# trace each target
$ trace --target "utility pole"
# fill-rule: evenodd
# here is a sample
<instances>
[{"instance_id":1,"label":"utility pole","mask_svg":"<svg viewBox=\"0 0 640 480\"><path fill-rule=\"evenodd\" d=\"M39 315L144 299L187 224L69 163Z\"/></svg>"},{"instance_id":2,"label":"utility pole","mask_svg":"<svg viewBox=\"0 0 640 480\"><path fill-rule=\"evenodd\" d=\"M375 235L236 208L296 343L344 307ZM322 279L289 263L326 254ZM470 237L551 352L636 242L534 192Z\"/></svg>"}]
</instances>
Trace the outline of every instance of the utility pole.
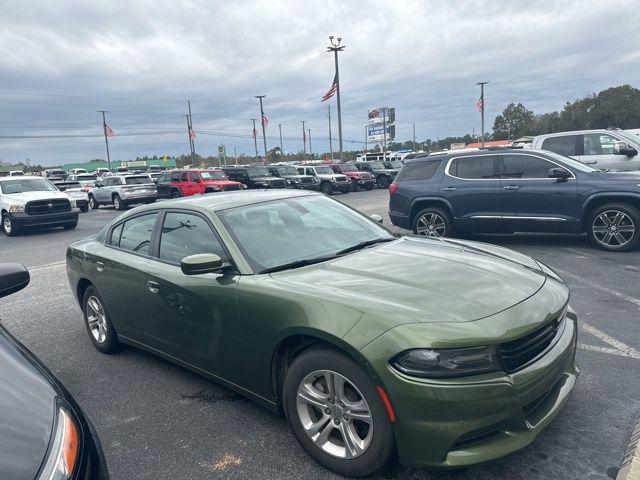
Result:
<instances>
[{"instance_id":1,"label":"utility pole","mask_svg":"<svg viewBox=\"0 0 640 480\"><path fill-rule=\"evenodd\" d=\"M253 130L252 134L254 139L255 155L256 159L258 156L257 138L256 123L256 119L252 118L253 126Z\"/></svg>"},{"instance_id":2,"label":"utility pole","mask_svg":"<svg viewBox=\"0 0 640 480\"><path fill-rule=\"evenodd\" d=\"M329 135L329 139L330 153L332 164L334 161L334 157L332 141L331 119L331 112L330 105L328 105L328 119Z\"/></svg>"},{"instance_id":3,"label":"utility pole","mask_svg":"<svg viewBox=\"0 0 640 480\"><path fill-rule=\"evenodd\" d=\"M333 52L335 61L335 73L336 85L337 99L339 144L340 161L343 161L343 143L342 132L341 109L341 93L340 88L339 75L338 52L343 51L346 46L340 46L341 42L341 37L337 37L337 42L334 42L334 37L329 35L331 46L326 47L328 52Z\"/></svg>"},{"instance_id":4,"label":"utility pole","mask_svg":"<svg viewBox=\"0 0 640 480\"><path fill-rule=\"evenodd\" d=\"M192 129L190 116L191 115L187 114L186 115L182 115L186 118L187 126L187 132L189 144L190 151L191 163L192 165L195 164L194 153L194 146L192 136Z\"/></svg>"},{"instance_id":5,"label":"utility pole","mask_svg":"<svg viewBox=\"0 0 640 480\"><path fill-rule=\"evenodd\" d=\"M312 160L313 158L312 148L311 139L311 129L307 129L308 133L309 147L309 153L311 157Z\"/></svg>"},{"instance_id":6,"label":"utility pole","mask_svg":"<svg viewBox=\"0 0 640 480\"><path fill-rule=\"evenodd\" d=\"M386 163L386 159L387 139L387 115L388 107L384 107L383 110L383 162Z\"/></svg>"},{"instance_id":7,"label":"utility pole","mask_svg":"<svg viewBox=\"0 0 640 480\"><path fill-rule=\"evenodd\" d=\"M279 129L279 133L280 145L281 155L283 155L283 148L282 131L282 124L280 124L278 125Z\"/></svg>"},{"instance_id":8,"label":"utility pole","mask_svg":"<svg viewBox=\"0 0 640 480\"><path fill-rule=\"evenodd\" d=\"M108 165L109 170L111 171L111 164L109 148L107 132L106 127L107 129L105 114L109 112L104 110L100 110L97 112L102 114L103 124L103 132L105 140L106 149Z\"/></svg>"},{"instance_id":9,"label":"utility pole","mask_svg":"<svg viewBox=\"0 0 640 480\"><path fill-rule=\"evenodd\" d=\"M415 153L416 149L416 138L415 123L413 123L413 150Z\"/></svg>"},{"instance_id":10,"label":"utility pole","mask_svg":"<svg viewBox=\"0 0 640 480\"><path fill-rule=\"evenodd\" d=\"M479 101L477 103L478 108L481 114L481 146L484 147L485 140L484 127L484 113L485 109L484 94L484 85L489 84L489 81L479 82L476 84L481 86L481 93Z\"/></svg>"},{"instance_id":11,"label":"utility pole","mask_svg":"<svg viewBox=\"0 0 640 480\"><path fill-rule=\"evenodd\" d=\"M305 121L301 121L302 125L303 141L303 159L306 152L306 140Z\"/></svg>"},{"instance_id":12,"label":"utility pole","mask_svg":"<svg viewBox=\"0 0 640 480\"><path fill-rule=\"evenodd\" d=\"M234 155L235 163L237 166L237 150L235 146L234 147Z\"/></svg>"},{"instance_id":13,"label":"utility pole","mask_svg":"<svg viewBox=\"0 0 640 480\"><path fill-rule=\"evenodd\" d=\"M364 150L363 155L364 153L364 160L366 160L366 155L368 148L368 125L365 125L365 135Z\"/></svg>"},{"instance_id":14,"label":"utility pole","mask_svg":"<svg viewBox=\"0 0 640 480\"><path fill-rule=\"evenodd\" d=\"M195 163L195 141L193 129L192 115L191 110L190 100L188 100L188 119L190 131L189 134L190 145L192 158L192 163Z\"/></svg>"},{"instance_id":15,"label":"utility pole","mask_svg":"<svg viewBox=\"0 0 640 480\"><path fill-rule=\"evenodd\" d=\"M261 117L261 121L263 136L264 150L265 158L265 162L267 159L267 147L266 140L265 121L265 117L263 107L263 98L267 96L265 95L258 95L254 97L259 99Z\"/></svg>"}]
</instances>

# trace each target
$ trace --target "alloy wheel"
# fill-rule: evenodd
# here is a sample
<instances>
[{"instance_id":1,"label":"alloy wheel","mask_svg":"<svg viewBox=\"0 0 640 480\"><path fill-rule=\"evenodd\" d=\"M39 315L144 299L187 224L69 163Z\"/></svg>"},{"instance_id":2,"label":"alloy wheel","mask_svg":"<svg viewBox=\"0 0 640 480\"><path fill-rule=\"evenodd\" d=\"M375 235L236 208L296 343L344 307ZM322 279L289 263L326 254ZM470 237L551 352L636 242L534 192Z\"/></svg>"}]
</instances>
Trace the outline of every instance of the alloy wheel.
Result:
<instances>
[{"instance_id":1,"label":"alloy wheel","mask_svg":"<svg viewBox=\"0 0 640 480\"><path fill-rule=\"evenodd\" d=\"M99 299L95 296L91 296L87 299L86 308L86 313L90 331L97 343L104 343L107 336L107 321L105 311Z\"/></svg>"},{"instance_id":2,"label":"alloy wheel","mask_svg":"<svg viewBox=\"0 0 640 480\"><path fill-rule=\"evenodd\" d=\"M115 209L119 210L120 208L120 200L119 196L115 196L113 200L113 204Z\"/></svg>"},{"instance_id":3,"label":"alloy wheel","mask_svg":"<svg viewBox=\"0 0 640 480\"><path fill-rule=\"evenodd\" d=\"M9 235L12 233L12 223L10 217L6 214L3 219L3 228L6 234Z\"/></svg>"},{"instance_id":4,"label":"alloy wheel","mask_svg":"<svg viewBox=\"0 0 640 480\"><path fill-rule=\"evenodd\" d=\"M315 445L330 455L343 459L352 459L364 454L372 442L373 434L373 418L371 410L366 400L354 384L338 373L328 370L318 370L310 373L299 384L296 397L296 407L298 416L303 429Z\"/></svg>"},{"instance_id":5,"label":"alloy wheel","mask_svg":"<svg viewBox=\"0 0 640 480\"><path fill-rule=\"evenodd\" d=\"M416 227L416 234L434 237L443 237L446 232L446 224L444 218L438 214L433 212L427 212L418 219Z\"/></svg>"},{"instance_id":6,"label":"alloy wheel","mask_svg":"<svg viewBox=\"0 0 640 480\"><path fill-rule=\"evenodd\" d=\"M595 217L593 221L592 228L593 236L597 242L606 247L613 247L618 248L626 246L634 237L636 230L636 226L632 218L624 212L617 210L606 210Z\"/></svg>"}]
</instances>

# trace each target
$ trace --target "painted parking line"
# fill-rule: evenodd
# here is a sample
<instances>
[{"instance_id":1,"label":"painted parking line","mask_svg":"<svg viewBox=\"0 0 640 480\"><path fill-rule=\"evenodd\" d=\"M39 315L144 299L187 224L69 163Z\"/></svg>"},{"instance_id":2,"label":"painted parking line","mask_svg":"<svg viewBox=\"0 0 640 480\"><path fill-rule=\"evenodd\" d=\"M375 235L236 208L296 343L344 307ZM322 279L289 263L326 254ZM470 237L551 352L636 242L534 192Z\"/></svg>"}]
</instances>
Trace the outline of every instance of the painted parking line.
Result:
<instances>
[{"instance_id":1,"label":"painted parking line","mask_svg":"<svg viewBox=\"0 0 640 480\"><path fill-rule=\"evenodd\" d=\"M587 280L582 277L559 269L554 270L562 277L571 279L577 282L590 287L594 289L617 297L634 304L640 307L640 299L630 296L589 280Z\"/></svg>"},{"instance_id":2,"label":"painted parking line","mask_svg":"<svg viewBox=\"0 0 640 480\"><path fill-rule=\"evenodd\" d=\"M47 264L39 265L31 267L27 267L30 272L52 269L61 267L65 265L67 261L60 261L58 262L54 262Z\"/></svg>"},{"instance_id":3,"label":"painted parking line","mask_svg":"<svg viewBox=\"0 0 640 480\"><path fill-rule=\"evenodd\" d=\"M632 347L612 337L590 325L585 323L583 326L583 330L587 333L597 338L610 347L604 347L579 343L578 347L585 350L593 351L624 357L636 359L640 360L640 352Z\"/></svg>"}]
</instances>

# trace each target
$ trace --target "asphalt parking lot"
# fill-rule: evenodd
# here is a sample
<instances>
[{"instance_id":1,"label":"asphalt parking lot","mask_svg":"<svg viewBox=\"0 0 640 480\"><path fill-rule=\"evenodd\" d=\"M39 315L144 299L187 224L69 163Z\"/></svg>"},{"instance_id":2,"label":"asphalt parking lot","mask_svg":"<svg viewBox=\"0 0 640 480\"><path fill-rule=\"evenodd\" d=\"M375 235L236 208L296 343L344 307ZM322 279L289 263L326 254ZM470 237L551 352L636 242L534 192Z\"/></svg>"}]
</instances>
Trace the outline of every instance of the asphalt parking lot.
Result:
<instances>
[{"instance_id":1,"label":"asphalt parking lot","mask_svg":"<svg viewBox=\"0 0 640 480\"><path fill-rule=\"evenodd\" d=\"M0 261L17 261L29 266L33 280L25 290L0 301L0 318L5 326L32 351L58 376L86 411L100 434L112 479L192 479L221 478L326 479L335 477L312 461L296 443L284 420L230 391L181 368L146 353L128 347L113 357L98 353L90 343L79 308L68 287L64 263L66 245L79 238L94 234L119 213L105 207L82 215L77 229L36 232L17 237L0 236ZM402 479L585 479L614 478L640 411L640 250L616 254L593 249L584 236L510 236L478 236L473 239L507 246L541 260L556 270L572 288L572 304L580 319L578 362L582 370L576 390L565 410L530 447L500 460L472 468L451 472L428 472L392 466L375 478ZM388 192L377 190L335 197L368 214L381 214L390 225L386 213Z\"/></svg>"}]
</instances>

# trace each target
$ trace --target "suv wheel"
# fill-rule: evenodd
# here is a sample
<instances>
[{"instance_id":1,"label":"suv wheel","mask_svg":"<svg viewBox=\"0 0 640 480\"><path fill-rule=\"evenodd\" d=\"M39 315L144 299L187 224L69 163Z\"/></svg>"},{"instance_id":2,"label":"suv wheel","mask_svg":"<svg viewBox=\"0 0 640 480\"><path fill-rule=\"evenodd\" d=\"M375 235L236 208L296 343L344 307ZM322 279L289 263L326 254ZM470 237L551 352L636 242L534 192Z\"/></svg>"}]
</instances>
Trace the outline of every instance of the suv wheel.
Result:
<instances>
[{"instance_id":1,"label":"suv wheel","mask_svg":"<svg viewBox=\"0 0 640 480\"><path fill-rule=\"evenodd\" d=\"M323 182L321 185L321 191L326 195L332 195L334 191L333 186L328 182Z\"/></svg>"},{"instance_id":2,"label":"suv wheel","mask_svg":"<svg viewBox=\"0 0 640 480\"><path fill-rule=\"evenodd\" d=\"M421 211L415 216L412 229L414 234L433 237L447 237L452 235L453 231L453 224L451 218L447 212L442 209L435 207L430 207Z\"/></svg>"},{"instance_id":3,"label":"suv wheel","mask_svg":"<svg viewBox=\"0 0 640 480\"><path fill-rule=\"evenodd\" d=\"M282 394L284 410L287 420L298 442L311 457L330 470L348 477L358 477L371 475L388 463L394 451L394 439L388 414L376 387L360 366L344 354L332 350L315 348L305 351L295 359L288 370L284 381Z\"/></svg>"},{"instance_id":4,"label":"suv wheel","mask_svg":"<svg viewBox=\"0 0 640 480\"><path fill-rule=\"evenodd\" d=\"M385 189L389 188L390 183L389 179L390 178L385 175L380 175L377 179L377 184L379 188Z\"/></svg>"},{"instance_id":5,"label":"suv wheel","mask_svg":"<svg viewBox=\"0 0 640 480\"><path fill-rule=\"evenodd\" d=\"M122 210L125 208L125 204L124 203L121 199L117 193L113 198L113 205L116 210Z\"/></svg>"},{"instance_id":6,"label":"suv wheel","mask_svg":"<svg viewBox=\"0 0 640 480\"><path fill-rule=\"evenodd\" d=\"M4 214L2 218L2 224L3 230L7 236L14 236L18 234L18 227L14 226L10 216L8 214Z\"/></svg>"},{"instance_id":7,"label":"suv wheel","mask_svg":"<svg viewBox=\"0 0 640 480\"><path fill-rule=\"evenodd\" d=\"M630 205L624 204L606 204L594 210L590 215L587 228L589 237L594 244L603 250L612 251L625 251L630 249L637 244L640 237L640 211L636 208Z\"/></svg>"},{"instance_id":8,"label":"suv wheel","mask_svg":"<svg viewBox=\"0 0 640 480\"><path fill-rule=\"evenodd\" d=\"M99 203L98 203L93 195L89 195L89 208L92 209L98 209L99 207Z\"/></svg>"},{"instance_id":9,"label":"suv wheel","mask_svg":"<svg viewBox=\"0 0 640 480\"><path fill-rule=\"evenodd\" d=\"M170 198L177 198L182 197L182 196L181 192L177 189L173 189L170 194Z\"/></svg>"}]
</instances>

